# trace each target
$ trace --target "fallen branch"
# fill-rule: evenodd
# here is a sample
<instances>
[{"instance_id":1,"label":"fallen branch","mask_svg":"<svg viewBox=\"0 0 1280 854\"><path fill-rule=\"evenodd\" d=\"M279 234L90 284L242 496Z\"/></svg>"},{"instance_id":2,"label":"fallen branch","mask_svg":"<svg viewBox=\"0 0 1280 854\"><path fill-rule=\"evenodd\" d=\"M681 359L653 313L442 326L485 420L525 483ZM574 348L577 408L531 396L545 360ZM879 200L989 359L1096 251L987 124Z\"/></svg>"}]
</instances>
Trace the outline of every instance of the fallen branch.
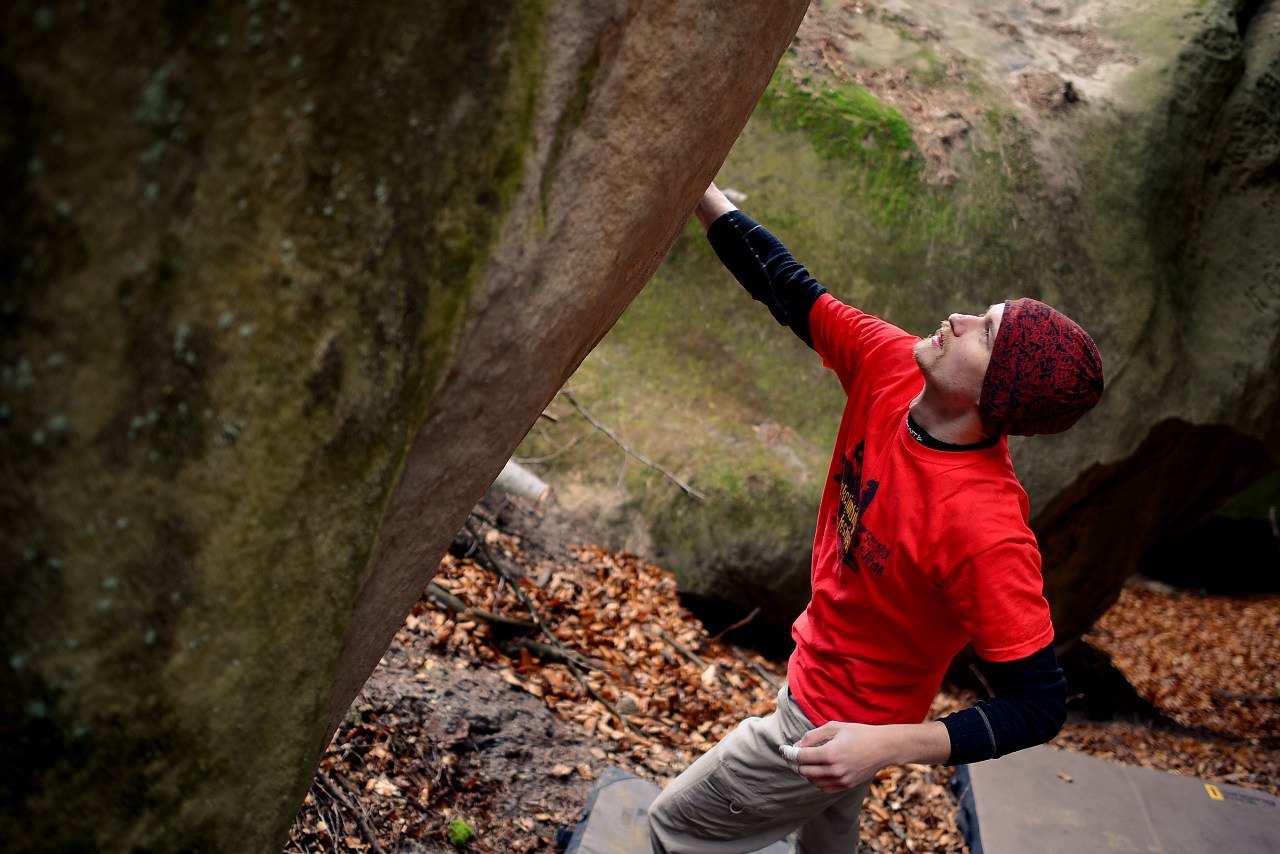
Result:
<instances>
[{"instance_id":1,"label":"fallen branch","mask_svg":"<svg viewBox=\"0 0 1280 854\"><path fill-rule=\"evenodd\" d=\"M510 582L514 586L518 585L518 579L526 577L523 568L504 558L500 560L489 551L487 544L473 525L470 519L463 525L476 541L477 548L483 552L488 569L498 575L500 579ZM492 520L473 510L471 514L495 529L499 529L496 520Z\"/></svg>"},{"instance_id":2,"label":"fallen branch","mask_svg":"<svg viewBox=\"0 0 1280 854\"><path fill-rule=\"evenodd\" d=\"M346 824L342 817L341 804L330 795L327 811L322 811L318 813L333 830L331 834L335 853L337 854L336 840L347 836Z\"/></svg>"},{"instance_id":3,"label":"fallen branch","mask_svg":"<svg viewBox=\"0 0 1280 854\"><path fill-rule=\"evenodd\" d=\"M578 666L570 658L571 654L543 621L534 603L514 579L510 579L512 590L525 606L537 627L556 649L560 650L565 657L564 665L590 695L599 702L624 726L634 734L642 738L647 738L636 727L589 683ZM479 562L491 571L505 578L503 571L497 564L484 541L468 520L466 526L475 537L479 548Z\"/></svg>"},{"instance_id":4,"label":"fallen branch","mask_svg":"<svg viewBox=\"0 0 1280 854\"><path fill-rule=\"evenodd\" d=\"M735 647L730 647L734 654L739 660L748 664L753 668L763 681L772 686L775 690L779 690L782 684L774 675L770 673L757 662L747 657L739 650Z\"/></svg>"},{"instance_id":5,"label":"fallen branch","mask_svg":"<svg viewBox=\"0 0 1280 854\"><path fill-rule=\"evenodd\" d=\"M653 630L665 641L669 644L687 659L692 662L700 668L704 670L709 666L707 662L699 656L684 646L673 636L667 632L659 625L654 625Z\"/></svg>"},{"instance_id":6,"label":"fallen branch","mask_svg":"<svg viewBox=\"0 0 1280 854\"><path fill-rule=\"evenodd\" d=\"M577 442L579 437L574 437L570 438L569 442L559 449L545 455L538 457L512 457L515 462L526 465L543 463L548 462L560 456L572 448Z\"/></svg>"},{"instance_id":7,"label":"fallen branch","mask_svg":"<svg viewBox=\"0 0 1280 854\"><path fill-rule=\"evenodd\" d=\"M496 529L501 529L501 525L499 525L498 518L508 504L508 499L504 496L497 510L491 511L487 509L481 504L476 504L469 512L469 517L474 517L478 519L482 522Z\"/></svg>"},{"instance_id":8,"label":"fallen branch","mask_svg":"<svg viewBox=\"0 0 1280 854\"><path fill-rule=\"evenodd\" d=\"M435 582L430 582L425 592L429 599L460 617L472 617L495 625L499 625L525 632L538 631L538 626L531 622L510 617L468 605L459 598L454 596Z\"/></svg>"},{"instance_id":9,"label":"fallen branch","mask_svg":"<svg viewBox=\"0 0 1280 854\"><path fill-rule=\"evenodd\" d=\"M353 815L362 834L374 854L386 854L381 846L375 833L362 812L357 810L336 786L323 770L318 770L316 776L322 786L331 797L339 803Z\"/></svg>"},{"instance_id":10,"label":"fallen branch","mask_svg":"<svg viewBox=\"0 0 1280 854\"><path fill-rule=\"evenodd\" d=\"M633 725L614 705L600 694L586 679L578 667L570 662L566 662L566 666L588 693L601 704L624 726L635 735L648 742L648 737Z\"/></svg>"},{"instance_id":11,"label":"fallen branch","mask_svg":"<svg viewBox=\"0 0 1280 854\"><path fill-rule=\"evenodd\" d=\"M761 607L757 606L745 617L727 627L708 640L708 644L720 641L725 635L752 622L762 611Z\"/></svg>"},{"instance_id":12,"label":"fallen branch","mask_svg":"<svg viewBox=\"0 0 1280 854\"><path fill-rule=\"evenodd\" d=\"M577 401L571 392L563 390L560 392L587 421L598 429L619 446L625 453L651 468L664 475L689 495L701 501L707 500L705 494L696 489L679 478L669 470L623 443L613 431L598 420Z\"/></svg>"},{"instance_id":13,"label":"fallen branch","mask_svg":"<svg viewBox=\"0 0 1280 854\"><path fill-rule=\"evenodd\" d=\"M1280 703L1280 694L1270 695L1258 695L1237 693L1220 690L1214 690L1213 695L1219 698L1233 701L1246 702L1273 703Z\"/></svg>"},{"instance_id":14,"label":"fallen branch","mask_svg":"<svg viewBox=\"0 0 1280 854\"><path fill-rule=\"evenodd\" d=\"M504 561L500 563L490 553L489 558L493 560L500 576L499 593L502 588L502 581L507 580L514 584L516 578L522 578L530 581L538 587L546 587L550 580L553 572L552 567L544 565L536 577L528 575L524 567L509 561ZM496 530L502 530L496 520L490 518L485 514L481 513L478 508L471 510L471 516L490 526ZM466 555L469 559L478 547L478 535L470 524L466 524L462 530L470 534L474 540L473 547Z\"/></svg>"},{"instance_id":15,"label":"fallen branch","mask_svg":"<svg viewBox=\"0 0 1280 854\"><path fill-rule=\"evenodd\" d=\"M575 664L586 669L604 672L608 670L608 666L604 663L563 647L546 644L526 638L522 638L511 641L507 645L512 647L526 649L532 654L544 660L567 664Z\"/></svg>"}]
</instances>

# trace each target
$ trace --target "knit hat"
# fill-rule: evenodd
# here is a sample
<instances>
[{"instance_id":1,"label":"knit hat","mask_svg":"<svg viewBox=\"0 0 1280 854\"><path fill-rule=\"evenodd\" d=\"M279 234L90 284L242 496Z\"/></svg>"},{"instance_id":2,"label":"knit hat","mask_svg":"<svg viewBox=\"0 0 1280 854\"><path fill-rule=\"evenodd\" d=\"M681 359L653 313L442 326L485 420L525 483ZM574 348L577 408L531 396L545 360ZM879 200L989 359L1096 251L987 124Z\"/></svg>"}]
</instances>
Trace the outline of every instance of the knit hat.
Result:
<instances>
[{"instance_id":1,"label":"knit hat","mask_svg":"<svg viewBox=\"0 0 1280 854\"><path fill-rule=\"evenodd\" d=\"M1031 435L1063 432L1099 401L1103 388L1103 373L1100 355L1090 336L1076 323L1051 307L1034 299L1025 298L1007 301L980 394L979 409L984 427L992 434Z\"/></svg>"}]
</instances>

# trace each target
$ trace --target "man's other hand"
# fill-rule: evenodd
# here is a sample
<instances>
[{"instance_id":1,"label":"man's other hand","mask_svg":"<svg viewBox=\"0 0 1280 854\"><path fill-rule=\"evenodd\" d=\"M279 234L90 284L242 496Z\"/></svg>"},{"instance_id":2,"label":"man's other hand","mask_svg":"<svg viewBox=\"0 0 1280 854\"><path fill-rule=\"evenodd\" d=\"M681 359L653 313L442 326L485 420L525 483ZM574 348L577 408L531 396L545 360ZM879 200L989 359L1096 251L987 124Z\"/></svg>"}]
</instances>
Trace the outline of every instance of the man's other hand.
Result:
<instances>
[{"instance_id":1,"label":"man's other hand","mask_svg":"<svg viewBox=\"0 0 1280 854\"><path fill-rule=\"evenodd\" d=\"M918 762L934 764L945 762L950 754L950 740L945 726L937 721L911 725L892 725L878 726L834 721L807 732L797 743L799 773L824 792L835 792L850 789L870 779L880 770L888 765Z\"/></svg>"}]
</instances>

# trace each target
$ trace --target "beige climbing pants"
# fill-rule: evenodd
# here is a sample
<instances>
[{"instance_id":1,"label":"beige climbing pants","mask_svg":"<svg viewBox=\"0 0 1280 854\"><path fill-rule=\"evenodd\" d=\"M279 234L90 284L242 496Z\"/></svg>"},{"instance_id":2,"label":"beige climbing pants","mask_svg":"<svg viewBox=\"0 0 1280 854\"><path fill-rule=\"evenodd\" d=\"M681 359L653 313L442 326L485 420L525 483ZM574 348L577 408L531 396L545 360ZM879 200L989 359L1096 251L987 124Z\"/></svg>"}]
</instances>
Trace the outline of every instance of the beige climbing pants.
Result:
<instances>
[{"instance_id":1,"label":"beige climbing pants","mask_svg":"<svg viewBox=\"0 0 1280 854\"><path fill-rule=\"evenodd\" d=\"M766 718L752 717L742 723L665 788L649 809L650 835L654 854L744 854L757 851L797 830L794 851L798 854L852 854L857 850L859 813L870 783L838 793L824 793L795 771L778 751L778 744L792 744L814 727L784 687L779 691L777 709Z\"/></svg>"}]
</instances>

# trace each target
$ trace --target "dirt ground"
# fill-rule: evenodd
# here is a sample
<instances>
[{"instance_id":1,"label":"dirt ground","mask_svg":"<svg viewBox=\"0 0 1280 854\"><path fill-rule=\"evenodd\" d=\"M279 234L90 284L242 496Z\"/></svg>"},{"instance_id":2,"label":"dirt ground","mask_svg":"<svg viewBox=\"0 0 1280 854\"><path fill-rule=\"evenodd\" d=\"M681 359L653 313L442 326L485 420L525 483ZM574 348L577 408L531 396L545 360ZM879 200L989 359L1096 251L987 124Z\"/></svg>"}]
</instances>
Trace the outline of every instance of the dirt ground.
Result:
<instances>
[{"instance_id":1,"label":"dirt ground","mask_svg":"<svg viewBox=\"0 0 1280 854\"><path fill-rule=\"evenodd\" d=\"M393 851L420 854L457 851L449 836L450 823L460 819L481 836L469 845L479 851L558 851L558 840L567 839L596 776L609 764L613 743L596 738L558 716L544 701L519 688L465 649L438 646L436 634L419 631L421 608L433 607L424 601L408 619L360 693L326 753L285 851ZM583 541L573 523L561 513L540 513L533 504L494 497L476 509L499 508L501 529L520 533L526 561L564 561L568 544ZM387 813L385 801L411 793L404 805Z\"/></svg>"},{"instance_id":2,"label":"dirt ground","mask_svg":"<svg viewBox=\"0 0 1280 854\"><path fill-rule=\"evenodd\" d=\"M484 836L482 850L553 850L558 832L581 810L596 775L607 766L611 744L597 740L557 717L542 701L504 681L498 673L469 659L416 648L397 639L352 707L371 725L401 732L402 751L426 760L423 765L436 771L420 783L423 791L433 788L452 797L453 804L432 802L439 812L418 838L406 819L399 844L386 849L407 852L443 852L456 850L434 832L460 817ZM346 834L366 844L357 828L346 826ZM367 788L360 797L380 797L376 786ZM552 775L550 770L568 766L573 771ZM524 843L536 840L539 848L524 848ZM382 774L365 780L391 779ZM387 828L374 827L380 837ZM361 849L348 843L348 850Z\"/></svg>"}]
</instances>

